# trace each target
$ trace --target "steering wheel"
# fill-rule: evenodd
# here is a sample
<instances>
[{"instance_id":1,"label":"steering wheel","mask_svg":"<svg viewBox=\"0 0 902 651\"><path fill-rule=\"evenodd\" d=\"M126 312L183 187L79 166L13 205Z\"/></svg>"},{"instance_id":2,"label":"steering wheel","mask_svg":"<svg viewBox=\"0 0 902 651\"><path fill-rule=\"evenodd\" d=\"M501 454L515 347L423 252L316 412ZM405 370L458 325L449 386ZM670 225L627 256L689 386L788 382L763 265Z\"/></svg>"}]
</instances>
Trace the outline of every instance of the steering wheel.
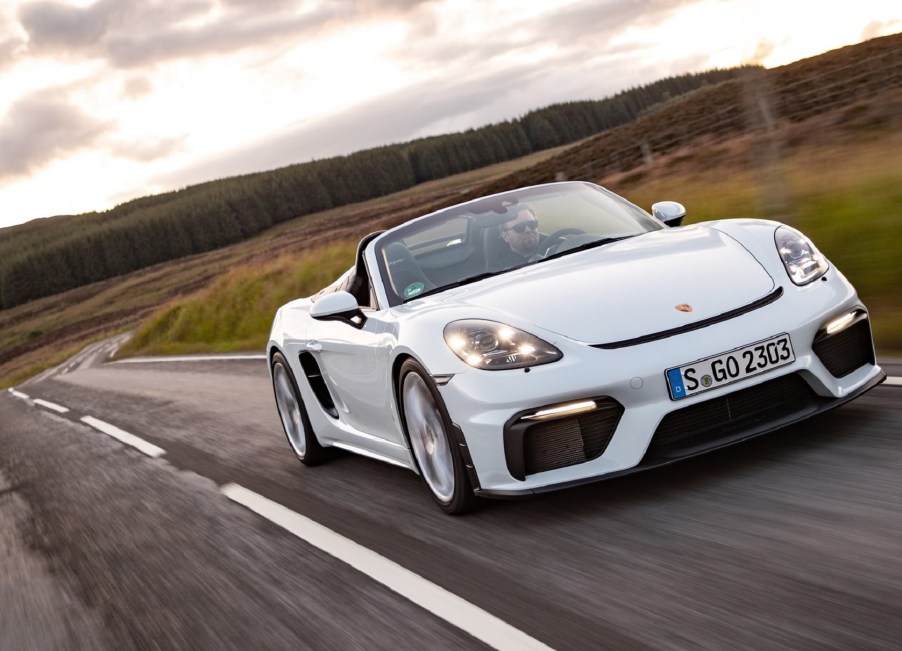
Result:
<instances>
[{"instance_id":1,"label":"steering wheel","mask_svg":"<svg viewBox=\"0 0 902 651\"><path fill-rule=\"evenodd\" d=\"M540 249L544 249L542 253L536 253L530 260L541 259L547 257L556 250L568 235L586 234L584 230L570 227L572 228L563 228L553 232L540 244Z\"/></svg>"}]
</instances>

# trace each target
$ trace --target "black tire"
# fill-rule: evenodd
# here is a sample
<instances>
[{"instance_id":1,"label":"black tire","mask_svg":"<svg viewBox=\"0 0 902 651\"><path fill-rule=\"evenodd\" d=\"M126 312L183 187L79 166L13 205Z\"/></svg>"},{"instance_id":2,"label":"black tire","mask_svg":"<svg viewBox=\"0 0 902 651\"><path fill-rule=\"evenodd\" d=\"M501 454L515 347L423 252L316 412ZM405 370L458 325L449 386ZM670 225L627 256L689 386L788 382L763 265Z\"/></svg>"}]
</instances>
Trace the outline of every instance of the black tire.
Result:
<instances>
[{"instance_id":1,"label":"black tire","mask_svg":"<svg viewBox=\"0 0 902 651\"><path fill-rule=\"evenodd\" d=\"M465 465L453 433L451 421L437 388L430 375L415 360L409 359L402 364L398 379L399 410L418 471L432 498L443 511L450 514L461 514L473 509L477 502Z\"/></svg>"},{"instance_id":2,"label":"black tire","mask_svg":"<svg viewBox=\"0 0 902 651\"><path fill-rule=\"evenodd\" d=\"M279 416L287 439L292 450L300 461L307 466L314 466L322 463L328 459L328 451L321 446L313 430L294 376L285 358L279 351L273 355L272 366L272 375L274 395Z\"/></svg>"}]
</instances>

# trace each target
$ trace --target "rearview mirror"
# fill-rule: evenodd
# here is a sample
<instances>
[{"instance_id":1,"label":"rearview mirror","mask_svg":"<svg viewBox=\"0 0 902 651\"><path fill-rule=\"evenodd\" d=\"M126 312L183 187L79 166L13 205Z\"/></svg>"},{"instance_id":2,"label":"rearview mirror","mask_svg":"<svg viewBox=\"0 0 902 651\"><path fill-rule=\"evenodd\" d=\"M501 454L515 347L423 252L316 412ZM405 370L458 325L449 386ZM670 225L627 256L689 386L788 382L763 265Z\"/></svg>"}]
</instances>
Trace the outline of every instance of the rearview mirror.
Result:
<instances>
[{"instance_id":1,"label":"rearview mirror","mask_svg":"<svg viewBox=\"0 0 902 651\"><path fill-rule=\"evenodd\" d=\"M686 208L681 204L674 201L663 201L652 204L652 214L666 225L672 227L679 226L683 220L686 214Z\"/></svg>"},{"instance_id":2,"label":"rearview mirror","mask_svg":"<svg viewBox=\"0 0 902 651\"><path fill-rule=\"evenodd\" d=\"M310 309L311 318L319 320L335 320L344 322L355 327L361 327L365 318L355 297L346 291L338 291L320 298Z\"/></svg>"}]
</instances>

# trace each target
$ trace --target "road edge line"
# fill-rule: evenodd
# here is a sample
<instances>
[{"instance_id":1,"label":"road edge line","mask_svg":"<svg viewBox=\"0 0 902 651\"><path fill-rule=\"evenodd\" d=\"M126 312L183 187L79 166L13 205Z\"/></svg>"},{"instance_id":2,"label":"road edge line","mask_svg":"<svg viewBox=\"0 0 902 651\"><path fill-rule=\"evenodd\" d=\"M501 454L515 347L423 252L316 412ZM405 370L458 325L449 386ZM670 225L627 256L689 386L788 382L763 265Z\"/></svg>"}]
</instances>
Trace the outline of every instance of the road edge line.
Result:
<instances>
[{"instance_id":1,"label":"road edge line","mask_svg":"<svg viewBox=\"0 0 902 651\"><path fill-rule=\"evenodd\" d=\"M119 360L113 360L108 364L127 364L132 363L136 364L149 363L203 362L214 361L244 361L248 360L261 361L265 361L268 357L264 354L233 354L231 355L202 355L180 356L152 357L143 357L127 358Z\"/></svg>"},{"instance_id":2,"label":"road edge line","mask_svg":"<svg viewBox=\"0 0 902 651\"><path fill-rule=\"evenodd\" d=\"M115 426L98 419L91 416L83 416L80 421L103 433L116 439L125 444L135 448L149 457L156 458L165 454L165 450Z\"/></svg>"},{"instance_id":3,"label":"road edge line","mask_svg":"<svg viewBox=\"0 0 902 651\"><path fill-rule=\"evenodd\" d=\"M550 647L523 632L484 610L381 555L286 507L234 483L221 486L219 491L228 498L263 517L310 544L368 576L403 597L493 648L503 651L520 651L530 649L552 651Z\"/></svg>"},{"instance_id":4,"label":"road edge line","mask_svg":"<svg viewBox=\"0 0 902 651\"><path fill-rule=\"evenodd\" d=\"M61 414L69 413L69 408L63 406L40 398L33 399L34 404L39 405L46 408Z\"/></svg>"}]
</instances>

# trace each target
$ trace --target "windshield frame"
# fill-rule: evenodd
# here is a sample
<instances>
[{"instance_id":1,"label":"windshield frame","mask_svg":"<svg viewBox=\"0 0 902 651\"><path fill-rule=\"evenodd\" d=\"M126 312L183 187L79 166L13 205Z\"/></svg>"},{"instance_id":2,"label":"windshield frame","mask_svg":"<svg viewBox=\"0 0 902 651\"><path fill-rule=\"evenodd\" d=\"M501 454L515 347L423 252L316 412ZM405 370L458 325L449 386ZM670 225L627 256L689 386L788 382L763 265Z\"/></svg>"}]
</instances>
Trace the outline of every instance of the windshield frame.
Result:
<instances>
[{"instance_id":1,"label":"windshield frame","mask_svg":"<svg viewBox=\"0 0 902 651\"><path fill-rule=\"evenodd\" d=\"M511 208L523 205L539 205L550 199L570 200L570 194L586 204L596 201L608 211L610 218L624 223L627 232L618 231L599 234L597 239L628 237L667 228L664 224L646 211L614 193L598 185L580 181L571 181L532 186L495 194L447 207L414 219L384 233L374 240L370 248L372 267L378 270L379 282L386 304L393 307L430 295L529 265L542 263L544 259L529 260L517 265L498 269L489 273L486 259L481 261L484 266L467 267L464 263L471 258L476 259L485 253L483 243L475 238L489 237L490 229L494 228L495 238L501 225L512 219ZM399 253L399 249L406 249L405 240L425 252L426 256L448 259L459 256L458 266L468 271L446 281L431 282L427 277L423 282L410 283L405 290L396 292L386 259L388 248L394 256L405 256L405 260L395 259L391 265L409 264L411 252ZM439 233L443 227L446 231L447 242L438 238L417 240L416 236L431 232ZM551 255L548 259L559 258L589 247L577 247L570 251L563 251L558 255ZM458 220L455 224L460 232L449 227L454 219ZM423 269L417 266L417 273L427 276ZM414 257L415 262L423 259Z\"/></svg>"}]
</instances>

